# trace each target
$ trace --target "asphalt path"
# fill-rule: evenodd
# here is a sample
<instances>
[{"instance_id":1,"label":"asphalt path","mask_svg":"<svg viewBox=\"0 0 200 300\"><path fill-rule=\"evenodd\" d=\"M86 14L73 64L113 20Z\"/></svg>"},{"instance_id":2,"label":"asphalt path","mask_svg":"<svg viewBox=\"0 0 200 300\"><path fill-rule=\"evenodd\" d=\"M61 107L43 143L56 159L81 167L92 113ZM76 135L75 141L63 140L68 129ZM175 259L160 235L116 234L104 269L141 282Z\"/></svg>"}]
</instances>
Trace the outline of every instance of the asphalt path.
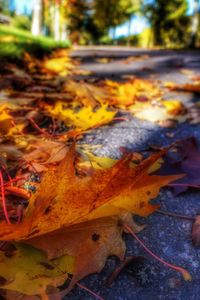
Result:
<instances>
[{"instance_id":1,"label":"asphalt path","mask_svg":"<svg viewBox=\"0 0 200 300\"><path fill-rule=\"evenodd\" d=\"M165 216L156 213L146 219L139 218L139 221L145 223L146 227L139 235L152 251L170 263L186 268L192 275L193 280L185 283L180 274L168 268L147 255L138 243L132 239L130 235L124 235L127 247L127 255L141 255L147 258L146 262L137 269L137 276L133 276L126 272L120 275L109 288L105 287L106 278L114 269L118 260L114 258L109 258L103 271L99 274L93 274L80 282L102 296L105 300L200 300L200 249L193 247L191 240L191 221ZM188 70L200 75L200 51L177 51L151 50L117 47L78 47L70 55L75 59L81 59L81 69L93 72L80 78L110 78L114 80L124 80L124 76L131 75L158 80L162 82L169 81L180 83L188 82ZM200 143L200 124L192 125L188 123L179 124L176 128L164 128L150 122L141 120L131 117L125 122L120 122L91 131L85 138L84 142L103 145L100 149L95 150L96 154L103 156L120 157L121 153L118 148L123 147L142 152L151 145L163 146L168 145L177 140L193 136ZM171 211L186 215L194 216L200 212L200 191L192 189L176 197L169 188L164 188L156 201L161 204L162 209ZM178 99L186 105L200 100L200 96L194 93L170 92L165 97L169 99ZM91 300L95 298L77 287L64 299L75 300ZM102 63L102 58L107 58L107 63ZM171 138L165 134L171 132ZM126 62L127 57L132 58ZM183 68L186 72L182 72Z\"/></svg>"}]
</instances>

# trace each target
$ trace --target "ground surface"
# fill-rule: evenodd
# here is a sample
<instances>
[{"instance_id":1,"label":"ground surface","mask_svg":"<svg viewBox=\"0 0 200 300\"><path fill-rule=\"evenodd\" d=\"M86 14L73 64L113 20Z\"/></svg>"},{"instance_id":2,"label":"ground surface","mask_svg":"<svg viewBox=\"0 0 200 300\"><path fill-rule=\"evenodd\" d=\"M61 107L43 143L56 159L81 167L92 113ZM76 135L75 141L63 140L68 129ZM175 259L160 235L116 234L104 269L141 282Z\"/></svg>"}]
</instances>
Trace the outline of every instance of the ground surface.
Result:
<instances>
[{"instance_id":1,"label":"ground surface","mask_svg":"<svg viewBox=\"0 0 200 300\"><path fill-rule=\"evenodd\" d=\"M143 265L150 268L147 273L142 267L143 279L148 272L150 280L143 286L133 277L125 273L120 275L110 288L106 288L104 283L108 275L114 269L116 260L109 258L106 267L100 274L90 276L81 282L101 295L104 299L121 300L198 300L200 296L200 250L193 247L190 236L191 230L191 221L183 220L155 213L155 214L142 221L148 225L139 235L156 254L171 263L184 267L191 273L193 278L192 282L184 282L179 274L166 267L149 257L138 244L129 235L125 236L127 247L127 255L143 255L150 259ZM200 52L154 51L146 51L127 48L78 48L73 51L72 56L81 58L82 62L81 68L95 72L91 77L100 77L121 80L122 76L129 74L147 78L154 78L163 81L172 81L180 83L188 81L188 77L179 71L183 69L192 70L196 73L200 73ZM139 151L146 149L149 145L167 145L173 141L191 136L195 136L200 144L200 125L183 124L174 129L162 128L152 123L131 118L126 122L121 122L111 126L107 126L92 132L86 136L85 140L94 144L103 144L102 148L95 152L100 155L115 157L120 156L119 147L124 146ZM193 216L200 212L200 191L191 190L175 197L170 189L164 188L158 200L163 209L175 212ZM75 288L65 299L74 300L89 300L95 298L79 288ZM169 93L166 98L171 98L179 99L187 104L192 101L199 100L198 96L191 93L179 93ZM109 63L103 64L96 61L98 57L108 57L113 59ZM144 55L143 59L134 60L128 63L124 63L124 58L132 56L136 57ZM165 132L174 132L174 138L168 138Z\"/></svg>"}]
</instances>

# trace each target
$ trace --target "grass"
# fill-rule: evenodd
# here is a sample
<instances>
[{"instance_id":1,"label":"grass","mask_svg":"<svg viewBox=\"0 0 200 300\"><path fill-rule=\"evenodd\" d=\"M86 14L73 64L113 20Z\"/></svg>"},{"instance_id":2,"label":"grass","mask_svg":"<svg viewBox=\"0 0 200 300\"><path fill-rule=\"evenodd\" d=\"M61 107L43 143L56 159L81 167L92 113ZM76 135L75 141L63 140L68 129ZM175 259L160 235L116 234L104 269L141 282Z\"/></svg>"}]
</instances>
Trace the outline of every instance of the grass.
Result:
<instances>
[{"instance_id":1,"label":"grass","mask_svg":"<svg viewBox=\"0 0 200 300\"><path fill-rule=\"evenodd\" d=\"M41 56L54 50L58 48L66 48L70 46L70 41L62 41L56 42L53 38L41 36L33 36L30 32L13 27L8 25L4 25L0 24L0 44L1 42L0 51L0 58L18 59L22 58L24 52L29 52L29 53L37 56Z\"/></svg>"}]
</instances>

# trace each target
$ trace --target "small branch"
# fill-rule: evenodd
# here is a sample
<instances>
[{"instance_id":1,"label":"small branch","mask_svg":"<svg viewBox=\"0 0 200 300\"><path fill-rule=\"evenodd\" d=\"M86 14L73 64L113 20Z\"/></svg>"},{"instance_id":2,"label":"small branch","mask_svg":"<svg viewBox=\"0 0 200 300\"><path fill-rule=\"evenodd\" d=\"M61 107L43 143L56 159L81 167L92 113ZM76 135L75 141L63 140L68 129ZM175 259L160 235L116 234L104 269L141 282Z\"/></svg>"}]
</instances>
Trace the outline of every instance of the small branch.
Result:
<instances>
[{"instance_id":1,"label":"small branch","mask_svg":"<svg viewBox=\"0 0 200 300\"><path fill-rule=\"evenodd\" d=\"M2 202L3 210L6 221L9 224L11 224L11 221L10 221L6 205L5 191L4 184L3 176L1 170L0 173L0 180L1 188Z\"/></svg>"},{"instance_id":2,"label":"small branch","mask_svg":"<svg viewBox=\"0 0 200 300\"><path fill-rule=\"evenodd\" d=\"M28 179L29 176L17 176L19 177L14 177L16 178L12 179L8 182L4 182L3 186L9 186L12 184L10 183L16 182L23 179ZM2 186L3 185L0 185L0 189Z\"/></svg>"},{"instance_id":3,"label":"small branch","mask_svg":"<svg viewBox=\"0 0 200 300\"><path fill-rule=\"evenodd\" d=\"M158 210L155 212L163 215L165 215L173 217L187 220L192 221L196 220L195 219L195 217L183 215L168 211Z\"/></svg>"},{"instance_id":4,"label":"small branch","mask_svg":"<svg viewBox=\"0 0 200 300\"><path fill-rule=\"evenodd\" d=\"M175 265L173 265L167 262L161 258L159 257L155 254L144 244L142 240L140 240L137 236L127 224L123 224L124 229L130 233L138 242L145 250L148 254L158 261L172 269L177 271L181 273L183 277L186 281L191 281L192 278L191 277L190 273L181 267L179 267Z\"/></svg>"},{"instance_id":5,"label":"small branch","mask_svg":"<svg viewBox=\"0 0 200 300\"><path fill-rule=\"evenodd\" d=\"M113 121L128 121L128 119L124 117L117 117L112 120Z\"/></svg>"},{"instance_id":6,"label":"small branch","mask_svg":"<svg viewBox=\"0 0 200 300\"><path fill-rule=\"evenodd\" d=\"M105 300L103 298L91 290L85 286L79 283L76 283L77 286L86 291L95 297L100 300Z\"/></svg>"},{"instance_id":7,"label":"small branch","mask_svg":"<svg viewBox=\"0 0 200 300\"><path fill-rule=\"evenodd\" d=\"M118 276L123 270L124 269L131 264L137 263L138 261L142 262L144 261L144 257L140 256L132 256L125 258L125 260L121 262L121 263L111 274L106 281L105 286L108 287L111 285Z\"/></svg>"},{"instance_id":8,"label":"small branch","mask_svg":"<svg viewBox=\"0 0 200 300\"><path fill-rule=\"evenodd\" d=\"M28 119L36 130L40 133L46 136L47 137L51 137L45 130L40 128L34 120L33 118L29 117Z\"/></svg>"},{"instance_id":9,"label":"small branch","mask_svg":"<svg viewBox=\"0 0 200 300\"><path fill-rule=\"evenodd\" d=\"M12 184L12 179L6 167L6 166L3 165L2 168L7 176L10 183L11 186Z\"/></svg>"}]
</instances>

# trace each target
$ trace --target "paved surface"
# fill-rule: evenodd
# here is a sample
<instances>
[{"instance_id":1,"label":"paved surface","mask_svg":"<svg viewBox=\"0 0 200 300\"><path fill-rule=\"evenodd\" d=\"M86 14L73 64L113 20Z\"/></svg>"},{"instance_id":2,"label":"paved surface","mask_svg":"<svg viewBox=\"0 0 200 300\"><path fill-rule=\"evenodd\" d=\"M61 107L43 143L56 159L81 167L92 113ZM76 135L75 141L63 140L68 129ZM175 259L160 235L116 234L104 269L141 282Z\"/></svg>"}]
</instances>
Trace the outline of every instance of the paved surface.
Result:
<instances>
[{"instance_id":1,"label":"paved surface","mask_svg":"<svg viewBox=\"0 0 200 300\"><path fill-rule=\"evenodd\" d=\"M115 267L116 260L112 258L108 259L106 266L102 272L88 277L81 282L107 300L200 300L200 249L194 248L191 242L191 221L183 220L158 214L154 214L141 222L146 222L147 226L139 235L156 254L169 262L186 268L193 276L192 282L184 282L179 273L171 270L149 257L138 244L128 235L124 236L127 246L127 255L143 255L149 259L138 270L140 281L126 272L120 275L110 288L106 288L104 284L106 278ZM187 76L179 72L183 69L192 70L196 73L200 72L200 52L154 51L147 51L128 48L113 49L105 48L81 48L74 51L71 56L82 58L82 68L95 72L92 76L112 78L120 80L122 75L130 74L148 78L154 78L163 81L169 80L180 83L188 81ZM200 144L200 125L183 124L174 129L162 128L152 123L139 120L133 118L126 122L122 122L93 131L85 137L85 141L95 144L102 144L102 148L95 152L100 155L114 157L120 157L119 147L124 146L137 151L145 150L150 144L159 145L167 145L173 141L191 136L195 136ZM175 197L169 188L164 188L156 201L161 204L163 209L187 215L195 215L200 212L200 191L193 189ZM91 300L95 298L76 287L65 299L74 300ZM189 93L173 93L173 96L187 104L194 101L199 100L200 96ZM145 59L134 61L124 64L125 57L147 55ZM95 61L97 57L109 57L115 59L107 64L101 64ZM166 132L174 132L174 137L170 139L165 136ZM171 98L172 94L165 96Z\"/></svg>"}]
</instances>

